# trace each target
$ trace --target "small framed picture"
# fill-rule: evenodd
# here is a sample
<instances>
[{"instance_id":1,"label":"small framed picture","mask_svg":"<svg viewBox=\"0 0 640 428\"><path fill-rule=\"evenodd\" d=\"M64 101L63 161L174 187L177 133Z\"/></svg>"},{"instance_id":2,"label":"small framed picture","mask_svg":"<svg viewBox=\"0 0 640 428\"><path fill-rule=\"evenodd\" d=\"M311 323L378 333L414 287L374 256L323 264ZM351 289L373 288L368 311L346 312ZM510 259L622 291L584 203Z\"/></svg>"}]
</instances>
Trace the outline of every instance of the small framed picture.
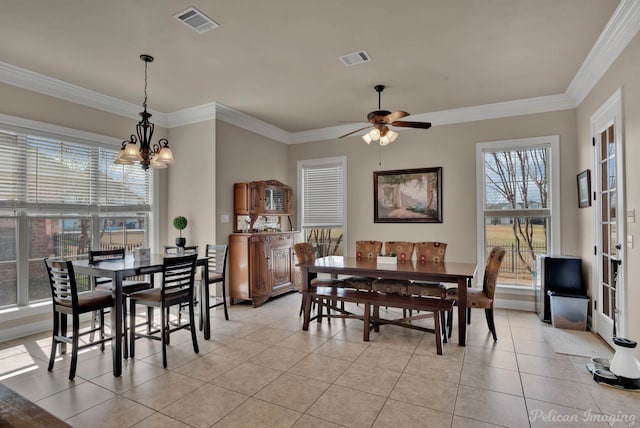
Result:
<instances>
[{"instance_id":1,"label":"small framed picture","mask_svg":"<svg viewBox=\"0 0 640 428\"><path fill-rule=\"evenodd\" d=\"M591 206L591 183L590 170L588 169L577 175L578 200L578 204L579 208L582 208Z\"/></svg>"}]
</instances>

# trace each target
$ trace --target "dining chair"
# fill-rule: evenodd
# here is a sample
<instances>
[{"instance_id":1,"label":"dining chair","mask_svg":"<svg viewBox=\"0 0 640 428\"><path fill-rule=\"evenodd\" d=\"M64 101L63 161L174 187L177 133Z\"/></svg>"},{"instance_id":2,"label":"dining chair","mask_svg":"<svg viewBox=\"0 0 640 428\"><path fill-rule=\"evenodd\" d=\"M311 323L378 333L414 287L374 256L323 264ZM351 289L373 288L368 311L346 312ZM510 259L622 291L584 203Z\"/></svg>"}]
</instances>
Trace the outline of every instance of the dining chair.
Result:
<instances>
[{"instance_id":1,"label":"dining chair","mask_svg":"<svg viewBox=\"0 0 640 428\"><path fill-rule=\"evenodd\" d=\"M430 241L420 242L415 243L416 261L417 264L424 263L444 263L446 254L447 244L442 242ZM413 281L409 289L409 294L442 298L446 298L447 288L445 284L439 282L417 281Z\"/></svg>"},{"instance_id":2,"label":"dining chair","mask_svg":"<svg viewBox=\"0 0 640 428\"><path fill-rule=\"evenodd\" d=\"M53 327L52 344L48 369L49 371L53 370L58 342L61 344L61 354L66 353L66 344L70 343L72 347L72 354L69 375L70 380L74 379L76 371L79 350L99 344L102 352L105 348L104 343L111 340L111 336L106 336L104 330L104 309L110 308L115 304L111 292L103 290L96 290L79 293L72 261L61 261L44 259L49 279L52 297L53 317ZM86 331L80 333L80 315L95 311L99 311L99 327L93 327ZM100 339L92 340L80 346L79 337L100 331ZM67 318L70 314L72 321L72 329L71 336L67 336Z\"/></svg>"},{"instance_id":3,"label":"dining chair","mask_svg":"<svg viewBox=\"0 0 640 428\"><path fill-rule=\"evenodd\" d=\"M360 260L374 260L381 252L383 243L380 241L356 241L356 258ZM350 276L342 279L345 284L348 288L352 288L360 290L369 291L372 289L372 283L377 278L362 276Z\"/></svg>"},{"instance_id":4,"label":"dining chair","mask_svg":"<svg viewBox=\"0 0 640 428\"><path fill-rule=\"evenodd\" d=\"M485 315L488 327L493 337L494 341L497 341L497 337L494 319L494 299L497 282L498 273L506 252L504 248L500 247L494 247L491 251L488 257L485 268L482 288L469 288L467 291L467 308L485 308ZM446 299L453 300L456 305L458 300L457 288L452 288L447 291ZM451 337L452 333L452 328L453 310L448 315L448 336ZM470 317L468 313L467 319L467 323L470 324Z\"/></svg>"},{"instance_id":5,"label":"dining chair","mask_svg":"<svg viewBox=\"0 0 640 428\"><path fill-rule=\"evenodd\" d=\"M206 256L208 259L208 277L202 279L202 286L204 287L203 294L205 300L202 304L203 316L209 316L208 311L211 309L222 305L224 309L225 320L229 320L226 299L225 281L226 275L226 267L228 252L228 245L212 245L208 244L206 247ZM221 283L221 301L211 304L209 300L210 285ZM200 322L200 330L203 326L203 321L201 317Z\"/></svg>"},{"instance_id":6,"label":"dining chair","mask_svg":"<svg viewBox=\"0 0 640 428\"><path fill-rule=\"evenodd\" d=\"M315 263L315 250L312 244L308 242L294 243L294 251L298 264L306 265ZM319 287L345 288L345 285L343 281L335 278L320 278L316 277L311 280L310 285L312 289ZM318 302L318 321L320 322L322 318L322 306L326 307L329 315L330 302ZM304 294L303 297L299 314L301 316L304 308Z\"/></svg>"},{"instance_id":7,"label":"dining chair","mask_svg":"<svg viewBox=\"0 0 640 428\"><path fill-rule=\"evenodd\" d=\"M151 319L147 318L147 333L141 333L132 328L129 337L131 358L135 357L135 341L138 336L161 341L162 349L163 367L167 367L166 347L170 341L170 334L181 329L190 329L194 353L199 353L194 314L194 288L197 253L192 255L164 257L162 271L162 283L160 288L153 288L132 293L129 297L131 318L135 320L137 304L160 309L160 325L158 329L151 330ZM184 303L188 307L189 323L178 322L174 323L170 322L170 307L175 306L179 307Z\"/></svg>"},{"instance_id":8,"label":"dining chair","mask_svg":"<svg viewBox=\"0 0 640 428\"><path fill-rule=\"evenodd\" d=\"M411 285L411 281L399 279L380 278L374 280L372 283L372 290L380 292L406 295L408 286ZM405 241L389 241L384 243L385 254L395 254L397 259L398 264L410 262L413 256L414 248L414 243ZM404 309L402 313L406 313Z\"/></svg>"},{"instance_id":9,"label":"dining chair","mask_svg":"<svg viewBox=\"0 0 640 428\"><path fill-rule=\"evenodd\" d=\"M123 340L124 342L123 357L128 359L128 328L127 305L127 297L132 293L147 289L152 288L152 283L142 280L122 280L122 286L123 322ZM89 253L89 264L95 264L101 261L125 259L125 252L124 248L116 248L118 249L98 250L91 250ZM113 285L110 278L97 277L93 278L94 289L113 292ZM97 314L94 312L94 323Z\"/></svg>"}]
</instances>

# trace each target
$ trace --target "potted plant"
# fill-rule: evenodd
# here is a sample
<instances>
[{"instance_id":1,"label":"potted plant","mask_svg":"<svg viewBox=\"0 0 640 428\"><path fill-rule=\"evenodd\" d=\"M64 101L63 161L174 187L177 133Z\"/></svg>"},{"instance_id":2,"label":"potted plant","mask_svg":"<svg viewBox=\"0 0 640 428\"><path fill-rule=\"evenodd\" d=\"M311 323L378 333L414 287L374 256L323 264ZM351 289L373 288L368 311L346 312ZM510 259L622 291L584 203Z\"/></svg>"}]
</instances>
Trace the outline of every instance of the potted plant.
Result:
<instances>
[{"instance_id":1,"label":"potted plant","mask_svg":"<svg viewBox=\"0 0 640 428\"><path fill-rule=\"evenodd\" d=\"M186 228L188 223L186 217L182 216L176 216L173 220L173 226L179 231L180 235L176 240L176 246L180 247L184 247L186 244L186 238L182 237L182 230Z\"/></svg>"}]
</instances>

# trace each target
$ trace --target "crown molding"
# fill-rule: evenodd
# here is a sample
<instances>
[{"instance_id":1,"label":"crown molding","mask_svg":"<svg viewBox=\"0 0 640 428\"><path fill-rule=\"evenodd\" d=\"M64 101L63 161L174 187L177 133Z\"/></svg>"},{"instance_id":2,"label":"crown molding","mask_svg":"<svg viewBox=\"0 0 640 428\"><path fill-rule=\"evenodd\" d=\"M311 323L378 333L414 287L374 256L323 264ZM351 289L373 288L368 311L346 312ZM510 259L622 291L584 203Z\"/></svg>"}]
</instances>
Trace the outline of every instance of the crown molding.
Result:
<instances>
[{"instance_id":1,"label":"crown molding","mask_svg":"<svg viewBox=\"0 0 640 428\"><path fill-rule=\"evenodd\" d=\"M192 107L167 114L167 127L172 128L216 119L218 105L214 102L206 104Z\"/></svg>"},{"instance_id":2,"label":"crown molding","mask_svg":"<svg viewBox=\"0 0 640 428\"><path fill-rule=\"evenodd\" d=\"M0 82L71 102L133 119L138 120L141 106L131 103L47 76L0 61ZM156 111L148 110L154 116L154 122L160 126L167 127L167 114Z\"/></svg>"},{"instance_id":3,"label":"crown molding","mask_svg":"<svg viewBox=\"0 0 640 428\"><path fill-rule=\"evenodd\" d=\"M611 65L640 30L640 0L622 0L618 6L570 84L566 92L579 105L602 77Z\"/></svg>"},{"instance_id":4,"label":"crown molding","mask_svg":"<svg viewBox=\"0 0 640 428\"><path fill-rule=\"evenodd\" d=\"M560 94L527 99L427 113L410 115L413 120L428 121L435 125L441 125L563 110L577 107L640 29L640 0L622 0L564 94ZM217 119L285 144L292 144L335 139L356 128L350 125L345 125L295 132L290 132L221 104L214 102L169 113L151 112L157 125L169 128ZM0 82L133 119L138 119L140 106L0 61Z\"/></svg>"},{"instance_id":5,"label":"crown molding","mask_svg":"<svg viewBox=\"0 0 640 428\"><path fill-rule=\"evenodd\" d=\"M221 104L216 103L216 118L223 121L266 137L286 144L291 144L291 133L273 125Z\"/></svg>"},{"instance_id":6,"label":"crown molding","mask_svg":"<svg viewBox=\"0 0 640 428\"><path fill-rule=\"evenodd\" d=\"M576 102L565 94L547 96L490 104L419 114L411 114L407 120L431 122L435 126L509 117L571 109L576 108ZM362 126L360 123L356 125L343 125L293 133L291 143L304 143L308 142L335 139ZM393 128L400 133L409 128ZM363 135L364 131L352 135L357 136Z\"/></svg>"}]
</instances>

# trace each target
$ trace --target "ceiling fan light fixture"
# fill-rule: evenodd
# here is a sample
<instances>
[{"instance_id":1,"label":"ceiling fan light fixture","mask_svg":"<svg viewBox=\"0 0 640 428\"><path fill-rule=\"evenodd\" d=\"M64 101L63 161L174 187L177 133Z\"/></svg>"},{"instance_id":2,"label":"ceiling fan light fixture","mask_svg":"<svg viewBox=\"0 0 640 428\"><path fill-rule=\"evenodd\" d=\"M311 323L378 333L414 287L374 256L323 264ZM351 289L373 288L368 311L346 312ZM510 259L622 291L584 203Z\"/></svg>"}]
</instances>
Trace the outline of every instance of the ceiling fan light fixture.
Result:
<instances>
[{"instance_id":1,"label":"ceiling fan light fixture","mask_svg":"<svg viewBox=\"0 0 640 428\"><path fill-rule=\"evenodd\" d=\"M367 133L363 135L362 138L367 144L370 144L373 140L369 134L370 133Z\"/></svg>"},{"instance_id":2,"label":"ceiling fan light fixture","mask_svg":"<svg viewBox=\"0 0 640 428\"><path fill-rule=\"evenodd\" d=\"M392 130L388 130L385 136L388 138L390 143L394 142L397 138L398 137L398 133Z\"/></svg>"},{"instance_id":3,"label":"ceiling fan light fixture","mask_svg":"<svg viewBox=\"0 0 640 428\"><path fill-rule=\"evenodd\" d=\"M376 127L369 132L369 135L374 142L380 138L380 132Z\"/></svg>"}]
</instances>

